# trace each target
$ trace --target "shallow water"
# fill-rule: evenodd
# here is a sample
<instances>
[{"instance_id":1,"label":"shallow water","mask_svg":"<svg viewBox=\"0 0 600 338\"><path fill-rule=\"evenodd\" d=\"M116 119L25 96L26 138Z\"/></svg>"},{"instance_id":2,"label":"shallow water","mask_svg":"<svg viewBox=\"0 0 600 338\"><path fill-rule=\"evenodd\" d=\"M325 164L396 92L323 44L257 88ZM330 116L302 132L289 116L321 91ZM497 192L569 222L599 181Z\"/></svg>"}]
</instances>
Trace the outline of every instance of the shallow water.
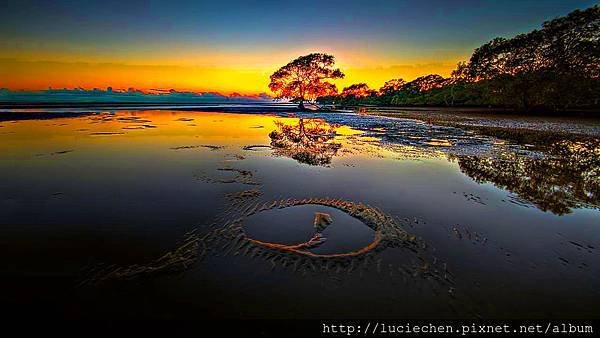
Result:
<instances>
[{"instance_id":1,"label":"shallow water","mask_svg":"<svg viewBox=\"0 0 600 338\"><path fill-rule=\"evenodd\" d=\"M103 112L74 117L0 122L0 236L2 276L2 298L19 312L52 314L62 317L186 317L280 318L533 317L597 317L600 284L598 146L566 144L552 153L454 128L436 126L412 120L330 113L278 114L246 114L160 110ZM340 206L308 202L281 208L283 201L325 197L358 203L387 217L385 230L398 231L400 238L385 234L383 242L374 244L381 229ZM315 212L330 214L332 222L321 231L322 237L307 250L318 257L282 249L255 250L243 242L249 239L289 245L309 241L318 230L313 224ZM270 132L299 127L299 118L336 134L294 145L291 137L271 147ZM191 230L201 254L172 269L147 269L158 266L157 259L185 244ZM145 273L115 274L100 283L87 283L95 271L131 271L134 265ZM238 220L244 235L240 239L223 230ZM354 257L337 256L358 252Z\"/></svg>"}]
</instances>

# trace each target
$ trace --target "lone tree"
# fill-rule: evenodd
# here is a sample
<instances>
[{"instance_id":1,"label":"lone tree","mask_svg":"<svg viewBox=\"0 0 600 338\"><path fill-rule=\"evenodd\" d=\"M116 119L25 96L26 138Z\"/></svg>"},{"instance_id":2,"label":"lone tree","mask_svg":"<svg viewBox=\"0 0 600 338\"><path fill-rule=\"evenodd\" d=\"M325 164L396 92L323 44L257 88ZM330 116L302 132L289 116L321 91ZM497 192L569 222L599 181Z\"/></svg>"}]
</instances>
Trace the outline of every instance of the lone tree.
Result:
<instances>
[{"instance_id":1,"label":"lone tree","mask_svg":"<svg viewBox=\"0 0 600 338\"><path fill-rule=\"evenodd\" d=\"M294 102L299 102L299 109L304 109L304 102L312 101L318 97L337 94L337 87L331 83L324 80L329 79L339 79L345 76L338 68L333 68L335 61L334 56L322 53L313 53L311 54L299 57L281 68L271 75L270 80L269 88L276 94L278 99L290 99Z\"/></svg>"}]
</instances>

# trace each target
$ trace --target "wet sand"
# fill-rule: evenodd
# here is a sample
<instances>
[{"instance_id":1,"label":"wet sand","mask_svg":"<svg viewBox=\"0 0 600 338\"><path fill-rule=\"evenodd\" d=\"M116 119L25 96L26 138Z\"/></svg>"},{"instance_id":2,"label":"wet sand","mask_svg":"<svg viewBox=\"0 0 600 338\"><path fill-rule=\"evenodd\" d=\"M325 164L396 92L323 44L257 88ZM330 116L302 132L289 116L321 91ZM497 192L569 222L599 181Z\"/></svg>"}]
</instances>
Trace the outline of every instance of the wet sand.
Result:
<instances>
[{"instance_id":1,"label":"wet sand","mask_svg":"<svg viewBox=\"0 0 600 338\"><path fill-rule=\"evenodd\" d=\"M521 114L511 111L498 113L493 111L480 111L476 109L466 109L462 111L449 108L443 109L430 109L424 108L418 109L386 108L364 108L365 113L375 115L417 120L436 125L450 126L474 131L482 134L510 139L522 143L537 143L543 145L551 144L557 140L565 138L583 140L600 137L600 112L588 112L584 114L560 114L544 116Z\"/></svg>"},{"instance_id":2,"label":"wet sand","mask_svg":"<svg viewBox=\"0 0 600 338\"><path fill-rule=\"evenodd\" d=\"M326 112L247 114L158 110L123 110L57 118L0 122L0 213L0 244L6 250L2 258L2 296L17 314L40 315L68 318L494 318L524 317L534 318L596 317L599 298L600 273L599 262L600 234L596 226L599 218L598 143L565 139L553 149L536 149L524 144L455 127L409 119ZM332 222L316 227L313 223L316 213L329 214ZM309 154L323 150L315 162Z\"/></svg>"}]
</instances>

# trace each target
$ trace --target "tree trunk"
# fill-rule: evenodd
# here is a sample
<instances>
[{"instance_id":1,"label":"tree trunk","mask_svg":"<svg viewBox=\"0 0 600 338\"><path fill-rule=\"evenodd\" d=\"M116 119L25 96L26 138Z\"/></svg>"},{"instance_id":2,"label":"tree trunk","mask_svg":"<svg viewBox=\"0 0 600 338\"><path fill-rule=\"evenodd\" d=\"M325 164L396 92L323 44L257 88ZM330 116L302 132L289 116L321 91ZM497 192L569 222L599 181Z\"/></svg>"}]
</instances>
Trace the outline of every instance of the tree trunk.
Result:
<instances>
[{"instance_id":1,"label":"tree trunk","mask_svg":"<svg viewBox=\"0 0 600 338\"><path fill-rule=\"evenodd\" d=\"M298 106L299 109L302 110L306 110L305 105L304 107L304 102L305 101L301 100Z\"/></svg>"}]
</instances>

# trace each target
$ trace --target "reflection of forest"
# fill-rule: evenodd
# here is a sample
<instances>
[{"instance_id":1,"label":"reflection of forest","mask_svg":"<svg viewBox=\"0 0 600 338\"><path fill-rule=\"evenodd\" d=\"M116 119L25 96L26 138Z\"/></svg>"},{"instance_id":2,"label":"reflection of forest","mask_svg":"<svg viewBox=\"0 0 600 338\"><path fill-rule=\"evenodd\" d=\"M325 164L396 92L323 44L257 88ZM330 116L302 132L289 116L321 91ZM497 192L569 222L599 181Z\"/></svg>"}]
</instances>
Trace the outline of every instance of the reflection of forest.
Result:
<instances>
[{"instance_id":1,"label":"reflection of forest","mask_svg":"<svg viewBox=\"0 0 600 338\"><path fill-rule=\"evenodd\" d=\"M335 136L335 127L320 119L300 119L297 125L287 125L276 120L277 130L272 131L269 135L271 139L271 146L274 148L275 154L290 157L302 163L313 165L326 165L330 163L332 158L337 152L341 145L332 141Z\"/></svg>"},{"instance_id":2,"label":"reflection of forest","mask_svg":"<svg viewBox=\"0 0 600 338\"><path fill-rule=\"evenodd\" d=\"M570 213L571 209L586 205L600 206L600 140L585 142L562 141L552 146L547 157L534 158L513 153L504 153L496 158L469 156L451 156L452 160L457 159L461 171L479 183L485 183L490 182L503 189L513 192L521 198L530 202L542 210L549 211L559 215Z\"/></svg>"}]
</instances>

